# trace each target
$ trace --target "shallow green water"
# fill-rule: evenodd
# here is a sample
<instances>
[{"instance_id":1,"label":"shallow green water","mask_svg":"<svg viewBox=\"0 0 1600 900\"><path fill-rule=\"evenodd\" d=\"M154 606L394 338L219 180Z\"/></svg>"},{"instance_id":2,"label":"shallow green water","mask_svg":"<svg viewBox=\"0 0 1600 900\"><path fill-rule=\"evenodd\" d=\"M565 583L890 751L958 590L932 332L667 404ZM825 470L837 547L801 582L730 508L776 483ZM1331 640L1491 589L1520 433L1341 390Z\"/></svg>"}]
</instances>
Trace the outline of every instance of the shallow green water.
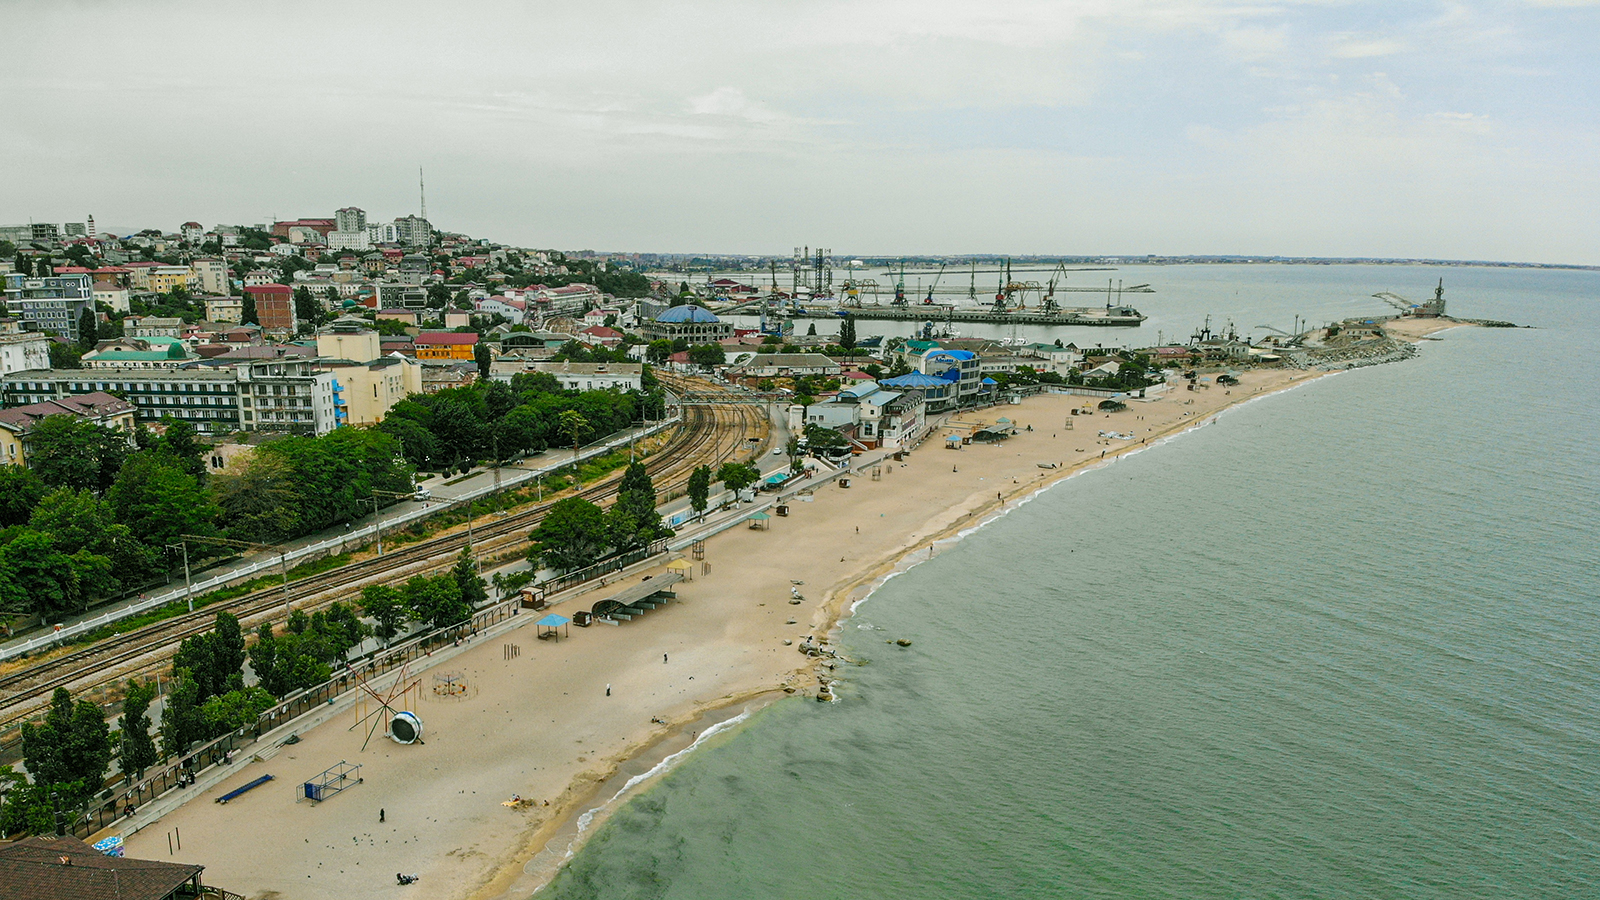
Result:
<instances>
[{"instance_id":1,"label":"shallow green water","mask_svg":"<svg viewBox=\"0 0 1600 900\"><path fill-rule=\"evenodd\" d=\"M1600 671L1600 565L1600 384L1591 354L1600 344L1600 274L1455 269L1445 274L1477 301L1458 312L1541 324L1540 331L1454 330L1412 362L1361 370L1248 404L1185 436L1059 485L882 586L845 627L845 647L870 665L847 670L838 703L781 702L704 748L621 807L541 896L563 898L991 897L1288 898L1568 898L1600 895ZM1310 270L1302 283L1271 269L1297 307L1316 305L1329 270ZM1248 295L1260 270L1238 269L1233 289ZM886 637L911 637L908 650L883 644Z\"/></svg>"}]
</instances>

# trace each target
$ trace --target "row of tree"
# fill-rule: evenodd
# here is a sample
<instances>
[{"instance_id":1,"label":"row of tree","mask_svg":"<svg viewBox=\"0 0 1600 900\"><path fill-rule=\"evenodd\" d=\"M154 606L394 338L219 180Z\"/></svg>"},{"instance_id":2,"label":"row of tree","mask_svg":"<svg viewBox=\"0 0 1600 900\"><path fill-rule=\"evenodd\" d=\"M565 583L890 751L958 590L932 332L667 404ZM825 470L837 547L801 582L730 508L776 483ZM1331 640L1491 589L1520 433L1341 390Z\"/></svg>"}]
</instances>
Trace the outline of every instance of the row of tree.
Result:
<instances>
[{"instance_id":1,"label":"row of tree","mask_svg":"<svg viewBox=\"0 0 1600 900\"><path fill-rule=\"evenodd\" d=\"M556 446L574 446L593 437L608 435L644 418L664 415L664 400L660 391L626 393L612 390L563 391L556 379L545 373L517 374L510 385L492 380L428 395L415 395L395 405L377 429L397 439L406 460L419 469L446 469L469 466L475 460L506 459Z\"/></svg>"},{"instance_id":2,"label":"row of tree","mask_svg":"<svg viewBox=\"0 0 1600 900\"><path fill-rule=\"evenodd\" d=\"M202 457L206 450L189 423L168 420L163 435L139 428L130 446L127 434L75 416L48 416L35 426L29 437L30 467L0 466L0 611L34 613L49 617L82 610L95 601L131 590L171 570L175 558L168 550L189 535L276 543L369 513L374 490L401 493L411 490L412 476L393 437L371 429L340 429L321 437L285 437L260 445L241 476L209 476ZM190 562L221 552L215 545L191 541Z\"/></svg>"}]
</instances>

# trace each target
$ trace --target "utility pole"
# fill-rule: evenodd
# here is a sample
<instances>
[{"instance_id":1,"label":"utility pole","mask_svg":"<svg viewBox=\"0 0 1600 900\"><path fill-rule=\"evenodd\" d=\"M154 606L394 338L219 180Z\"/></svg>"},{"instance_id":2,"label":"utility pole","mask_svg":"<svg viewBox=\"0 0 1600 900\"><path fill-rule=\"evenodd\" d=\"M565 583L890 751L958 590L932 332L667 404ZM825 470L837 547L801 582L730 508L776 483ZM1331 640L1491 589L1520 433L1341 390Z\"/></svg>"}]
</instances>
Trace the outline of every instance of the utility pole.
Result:
<instances>
[{"instance_id":1,"label":"utility pole","mask_svg":"<svg viewBox=\"0 0 1600 900\"><path fill-rule=\"evenodd\" d=\"M179 541L179 543L166 545L169 550L176 547L181 549L183 557L186 591L187 608L189 612L193 612L194 608L193 599L191 573L186 541Z\"/></svg>"},{"instance_id":2,"label":"utility pole","mask_svg":"<svg viewBox=\"0 0 1600 900\"><path fill-rule=\"evenodd\" d=\"M379 506L378 497L383 496L398 499L406 499L414 496L414 492L409 494L371 489L371 499L374 504L374 528L376 539L378 556L382 556L383 552L381 537L381 531L382 523L379 514Z\"/></svg>"},{"instance_id":3,"label":"utility pole","mask_svg":"<svg viewBox=\"0 0 1600 900\"><path fill-rule=\"evenodd\" d=\"M186 569L186 582L188 576L186 543L191 541L214 544L235 549L275 552L279 554L280 571L282 575L286 609L290 609L289 579L286 563L286 549L259 543L209 536L185 534L180 536L185 545ZM193 607L191 598L190 606L191 612Z\"/></svg>"}]
</instances>

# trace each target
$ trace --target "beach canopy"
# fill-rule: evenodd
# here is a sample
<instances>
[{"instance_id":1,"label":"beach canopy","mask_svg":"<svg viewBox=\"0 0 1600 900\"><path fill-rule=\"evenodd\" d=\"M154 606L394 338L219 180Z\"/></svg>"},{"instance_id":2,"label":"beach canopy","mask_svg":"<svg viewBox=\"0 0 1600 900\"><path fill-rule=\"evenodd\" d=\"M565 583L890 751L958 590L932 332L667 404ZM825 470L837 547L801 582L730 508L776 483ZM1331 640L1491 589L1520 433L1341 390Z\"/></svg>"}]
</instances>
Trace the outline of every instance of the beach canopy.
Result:
<instances>
[{"instance_id":1,"label":"beach canopy","mask_svg":"<svg viewBox=\"0 0 1600 900\"><path fill-rule=\"evenodd\" d=\"M681 559L672 562L667 565L667 568L680 571L691 568L693 567L693 563L687 560Z\"/></svg>"},{"instance_id":2,"label":"beach canopy","mask_svg":"<svg viewBox=\"0 0 1600 900\"><path fill-rule=\"evenodd\" d=\"M558 614L552 613L538 621L535 625L553 628L568 624L570 620Z\"/></svg>"},{"instance_id":3,"label":"beach canopy","mask_svg":"<svg viewBox=\"0 0 1600 900\"><path fill-rule=\"evenodd\" d=\"M765 512L757 512L748 517L753 520L766 520L771 517Z\"/></svg>"}]
</instances>

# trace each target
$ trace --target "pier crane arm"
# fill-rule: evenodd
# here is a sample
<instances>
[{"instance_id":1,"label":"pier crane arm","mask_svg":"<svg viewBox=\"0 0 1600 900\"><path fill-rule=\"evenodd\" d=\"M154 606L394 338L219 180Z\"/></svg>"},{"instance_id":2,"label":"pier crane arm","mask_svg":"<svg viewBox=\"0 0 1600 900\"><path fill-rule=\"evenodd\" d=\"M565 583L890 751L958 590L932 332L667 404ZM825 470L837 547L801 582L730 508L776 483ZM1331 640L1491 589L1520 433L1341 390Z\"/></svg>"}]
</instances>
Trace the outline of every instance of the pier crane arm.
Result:
<instances>
[{"instance_id":1,"label":"pier crane arm","mask_svg":"<svg viewBox=\"0 0 1600 900\"><path fill-rule=\"evenodd\" d=\"M1373 294L1374 298L1382 300L1397 309L1403 312L1408 312L1418 306L1405 298L1392 292L1386 291Z\"/></svg>"}]
</instances>

